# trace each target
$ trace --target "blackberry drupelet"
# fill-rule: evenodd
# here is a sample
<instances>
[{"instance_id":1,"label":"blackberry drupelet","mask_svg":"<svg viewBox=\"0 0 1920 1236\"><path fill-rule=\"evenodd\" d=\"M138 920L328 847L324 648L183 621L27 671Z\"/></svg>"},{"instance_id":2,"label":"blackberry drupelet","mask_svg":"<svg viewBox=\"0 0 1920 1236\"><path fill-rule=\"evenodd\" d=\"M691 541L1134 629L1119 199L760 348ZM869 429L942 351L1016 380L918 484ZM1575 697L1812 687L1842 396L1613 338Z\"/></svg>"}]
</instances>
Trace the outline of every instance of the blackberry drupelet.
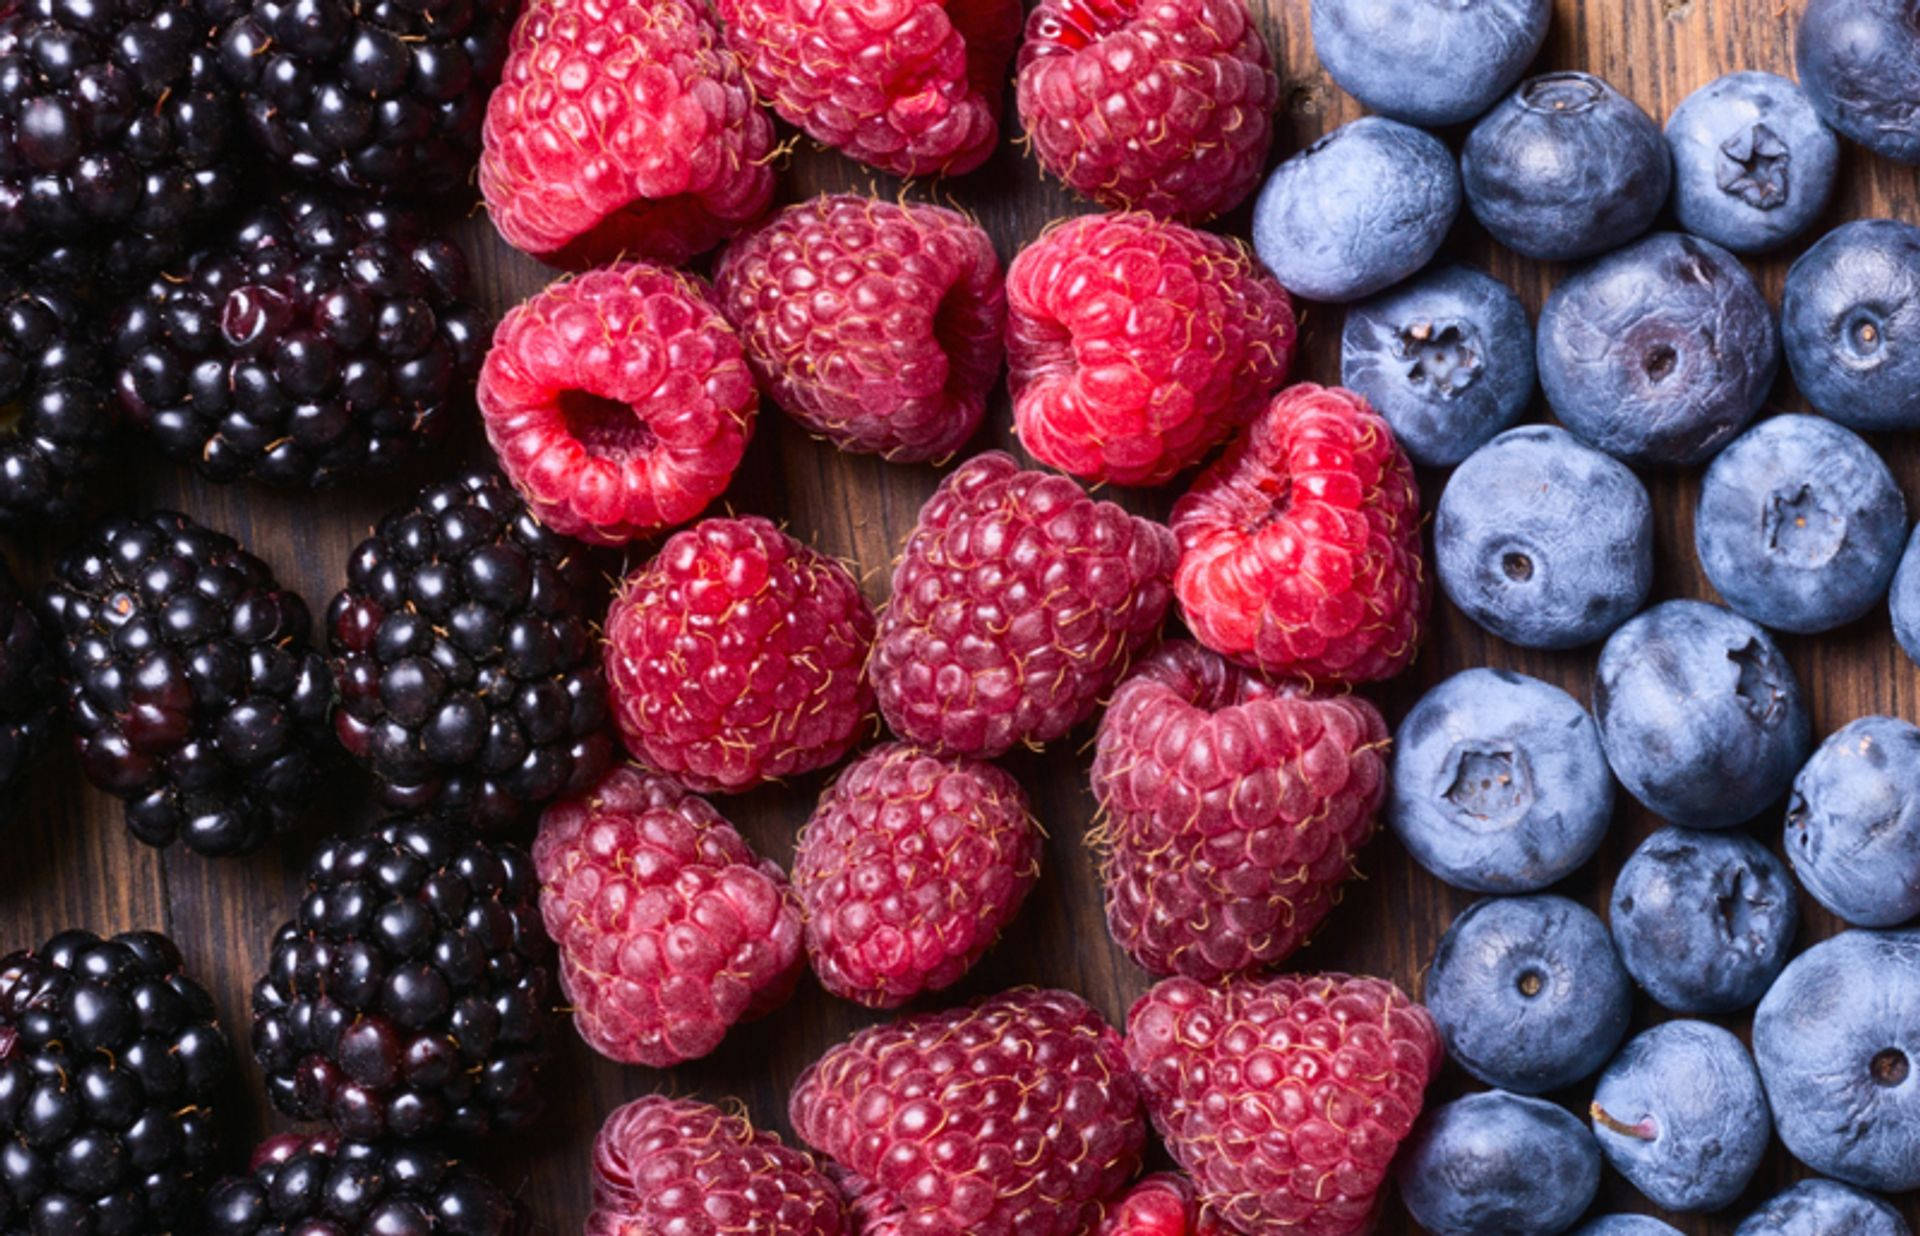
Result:
<instances>
[{"instance_id":1,"label":"blackberry drupelet","mask_svg":"<svg viewBox=\"0 0 1920 1236\"><path fill-rule=\"evenodd\" d=\"M0 273L0 528L69 519L81 505L86 484L96 470L118 419L106 390L97 379L95 339L80 301L52 279L23 278L14 273Z\"/></svg>"},{"instance_id":2,"label":"blackberry drupelet","mask_svg":"<svg viewBox=\"0 0 1920 1236\"><path fill-rule=\"evenodd\" d=\"M18 952L0 961L0 1191L0 1232L74 1236L147 1236L190 1231L216 1167L215 1105L231 1076L231 1048L206 991L184 973L181 955L170 939L153 932L128 933L105 941L83 930L58 934L40 950Z\"/></svg>"},{"instance_id":3,"label":"blackberry drupelet","mask_svg":"<svg viewBox=\"0 0 1920 1236\"><path fill-rule=\"evenodd\" d=\"M253 988L253 1048L275 1105L293 1119L330 1121L345 1137L416 1139L444 1134L477 1135L524 1126L544 1104L540 1076L560 1021L553 949L541 926L533 861L517 846L491 843L449 823L403 817L365 833L331 840L314 855L298 916L275 935L267 974Z\"/></svg>"},{"instance_id":4,"label":"blackberry drupelet","mask_svg":"<svg viewBox=\"0 0 1920 1236\"><path fill-rule=\"evenodd\" d=\"M327 193L296 191L251 210L224 241L193 253L181 270L156 279L116 315L112 335L119 403L165 452L219 482L249 477L281 486L318 486L356 475L386 471L442 437L471 401L474 379L486 345L482 315L469 301L466 259L452 241L429 236L413 213L378 204L357 205Z\"/></svg>"},{"instance_id":5,"label":"blackberry drupelet","mask_svg":"<svg viewBox=\"0 0 1920 1236\"><path fill-rule=\"evenodd\" d=\"M348 561L348 584L328 608L331 667L341 703L333 722L341 743L379 778L383 800L394 808L453 818L491 833L509 827L550 798L587 791L611 762L607 683L590 613L600 613L598 577L578 547L537 523L506 479L493 472L472 472L427 488L409 505L388 515Z\"/></svg>"},{"instance_id":6,"label":"blackberry drupelet","mask_svg":"<svg viewBox=\"0 0 1920 1236\"><path fill-rule=\"evenodd\" d=\"M518 1236L528 1230L526 1216L518 1205L477 1170L462 1164L441 1147L388 1142L362 1142L287 1134L270 1139L256 1149L248 1175L228 1177L214 1187L206 1205L205 1236Z\"/></svg>"},{"instance_id":7,"label":"blackberry drupelet","mask_svg":"<svg viewBox=\"0 0 1920 1236\"><path fill-rule=\"evenodd\" d=\"M4 811L26 779L31 758L41 746L50 727L53 698L50 661L40 626L32 607L7 570L4 560L0 560L0 812Z\"/></svg>"},{"instance_id":8,"label":"blackberry drupelet","mask_svg":"<svg viewBox=\"0 0 1920 1236\"><path fill-rule=\"evenodd\" d=\"M229 538L173 511L112 518L96 526L60 563L44 597L82 770L97 787L124 799L127 824L138 840L160 847L178 840L202 855L223 856L255 851L296 819L318 784L331 698L324 660L309 644L310 613L299 595L278 586L268 566Z\"/></svg>"}]
</instances>

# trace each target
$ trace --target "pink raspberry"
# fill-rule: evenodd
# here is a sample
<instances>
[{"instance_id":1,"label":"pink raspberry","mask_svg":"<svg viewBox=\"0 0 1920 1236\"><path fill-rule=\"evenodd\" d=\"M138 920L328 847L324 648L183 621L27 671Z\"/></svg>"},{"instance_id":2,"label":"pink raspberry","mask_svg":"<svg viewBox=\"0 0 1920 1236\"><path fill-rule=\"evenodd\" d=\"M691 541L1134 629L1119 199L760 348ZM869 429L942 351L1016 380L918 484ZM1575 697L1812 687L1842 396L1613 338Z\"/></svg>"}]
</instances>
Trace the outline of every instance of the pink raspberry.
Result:
<instances>
[{"instance_id":1,"label":"pink raspberry","mask_svg":"<svg viewBox=\"0 0 1920 1236\"><path fill-rule=\"evenodd\" d=\"M895 1008L924 993L952 986L973 966L1013 918L1039 876L1042 835L1019 784L1003 770L978 760L938 757L897 742L878 747L844 769L829 787L800 836L792 878L807 920L807 945L815 973L829 992L872 1007Z\"/></svg>"},{"instance_id":2,"label":"pink raspberry","mask_svg":"<svg viewBox=\"0 0 1920 1236\"><path fill-rule=\"evenodd\" d=\"M565 535L599 545L617 545L691 520L726 489L750 439L758 398L739 338L693 280L676 272L629 263L561 280L509 311L498 327L478 381L477 399L489 439L505 472L543 524Z\"/></svg>"},{"instance_id":3,"label":"pink raspberry","mask_svg":"<svg viewBox=\"0 0 1920 1236\"><path fill-rule=\"evenodd\" d=\"M542 889L540 901L546 928L560 950L562 983L581 1036L598 1052L617 1061L665 1068L712 1053L733 1025L769 1014L789 999L804 968L802 919L779 865L760 858L710 803L665 780L629 766L616 769L589 794L557 803L543 815L533 854Z\"/></svg>"},{"instance_id":4,"label":"pink raspberry","mask_svg":"<svg viewBox=\"0 0 1920 1236\"><path fill-rule=\"evenodd\" d=\"M957 1010L911 1017L866 1030L828 1052L804 1073L791 1096L790 1117L801 1138L839 1163L842 1181L867 1236L1077 1236L1098 1219L1101 1201L1119 1192L1138 1168L1146 1136L1137 1090L1127 1068L1120 1037L1087 1002L1068 992L1023 989Z\"/></svg>"},{"instance_id":5,"label":"pink raspberry","mask_svg":"<svg viewBox=\"0 0 1920 1236\"><path fill-rule=\"evenodd\" d=\"M1089 1236L1234 1236L1230 1229L1201 1207L1191 1181L1176 1173L1156 1173L1138 1182L1122 1197L1107 1205L1100 1226Z\"/></svg>"},{"instance_id":6,"label":"pink raspberry","mask_svg":"<svg viewBox=\"0 0 1920 1236\"><path fill-rule=\"evenodd\" d=\"M1288 293L1238 243L1142 214L1085 215L1050 229L1018 255L1008 271L1008 357L1016 426L1023 445L1041 461L1090 480L1130 485L1159 485L1193 464L1237 427L1246 424L1285 377L1298 337Z\"/></svg>"},{"instance_id":7,"label":"pink raspberry","mask_svg":"<svg viewBox=\"0 0 1920 1236\"><path fill-rule=\"evenodd\" d=\"M1176 583L1184 621L1203 645L1274 675L1350 684L1391 678L1413 661L1430 602L1430 581L1422 559L1420 498L1410 463L1385 422L1362 398L1344 389L1302 384L1283 390L1228 454L1209 468L1174 507L1171 524L1182 549Z\"/></svg>"},{"instance_id":8,"label":"pink raspberry","mask_svg":"<svg viewBox=\"0 0 1920 1236\"><path fill-rule=\"evenodd\" d=\"M1017 79L1018 110L1040 164L1071 187L1106 206L1138 209L1185 220L1205 220L1239 205L1259 181L1268 151L1279 90L1268 48L1243 0L1041 0L1028 19Z\"/></svg>"},{"instance_id":9,"label":"pink raspberry","mask_svg":"<svg viewBox=\"0 0 1920 1236\"><path fill-rule=\"evenodd\" d=\"M990 238L979 225L956 211L922 204L899 204L851 195L829 195L788 207L762 227L730 244L715 277L716 302L740 332L761 387L802 425L845 450L876 453L894 461L923 461L948 457L974 435L1001 364L1006 306L1001 269Z\"/></svg>"},{"instance_id":10,"label":"pink raspberry","mask_svg":"<svg viewBox=\"0 0 1920 1236\"><path fill-rule=\"evenodd\" d=\"M1022 469L1004 452L990 452L972 458L948 476L925 506L893 574L891 599L882 615L869 669L882 712L896 735L942 753L992 758L1022 743L1036 746L1052 741L1089 718L1135 654L1156 641L1169 600L1175 546L1167 529L1109 503L1093 501L1070 478Z\"/></svg>"},{"instance_id":11,"label":"pink raspberry","mask_svg":"<svg viewBox=\"0 0 1920 1236\"><path fill-rule=\"evenodd\" d=\"M678 265L739 231L764 212L773 194L775 141L771 118L757 106L738 59L721 44L720 33L704 5L690 0L545 0L527 6L515 27L502 81L489 97L478 180L495 226L508 243L555 265L579 270L628 258Z\"/></svg>"}]
</instances>

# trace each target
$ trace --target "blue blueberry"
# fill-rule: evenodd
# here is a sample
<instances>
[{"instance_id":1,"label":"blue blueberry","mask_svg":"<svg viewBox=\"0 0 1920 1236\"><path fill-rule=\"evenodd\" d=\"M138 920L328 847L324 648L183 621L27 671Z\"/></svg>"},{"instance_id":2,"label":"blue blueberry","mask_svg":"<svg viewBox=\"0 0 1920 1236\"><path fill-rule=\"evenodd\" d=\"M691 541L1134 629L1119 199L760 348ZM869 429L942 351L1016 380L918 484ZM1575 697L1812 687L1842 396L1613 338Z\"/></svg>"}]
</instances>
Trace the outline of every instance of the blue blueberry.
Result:
<instances>
[{"instance_id":1,"label":"blue blueberry","mask_svg":"<svg viewBox=\"0 0 1920 1236\"><path fill-rule=\"evenodd\" d=\"M1461 192L1458 170L1449 150L1431 134L1383 117L1365 117L1333 131L1279 165L1269 178L1256 201L1252 225L1253 244L1261 261L1288 290L1313 301L1344 302L1364 298L1414 274L1431 260L1459 212Z\"/></svg>"},{"instance_id":2,"label":"blue blueberry","mask_svg":"<svg viewBox=\"0 0 1920 1236\"><path fill-rule=\"evenodd\" d=\"M1810 722L1797 679L1772 640L1760 627L1722 607L1696 601L1674 600L1657 605L1621 626L1603 647L1595 673L1593 711L1610 765L1623 786L1649 809L1671 822L1693 828L1725 828L1750 820L1782 796L1811 748Z\"/></svg>"},{"instance_id":3,"label":"blue blueberry","mask_svg":"<svg viewBox=\"0 0 1920 1236\"><path fill-rule=\"evenodd\" d=\"M1703 462L1740 431L1760 409L1778 371L1780 347L1771 309L1750 275L1734 256L1713 243L1676 233L1659 233L1609 255L1558 284L1542 310L1537 338L1539 378L1552 409L1564 425L1592 446L1635 464L1688 466Z\"/></svg>"},{"instance_id":4,"label":"blue blueberry","mask_svg":"<svg viewBox=\"0 0 1920 1236\"><path fill-rule=\"evenodd\" d=\"M1450 1054L1468 1073L1489 1084L1522 1093L1537 1094L1567 1087L1596 1073L1619 1046L1627 1031L1632 1011L1631 985L1605 926L1591 910L1559 895L1481 899L1457 917L1440 940L1425 980L1424 998Z\"/></svg>"},{"instance_id":5,"label":"blue blueberry","mask_svg":"<svg viewBox=\"0 0 1920 1236\"><path fill-rule=\"evenodd\" d=\"M1478 625L1509 642L1527 647L1561 649L1584 645L1605 637L1643 605L1653 583L1653 511L1646 489L1629 468L1552 425L1527 425L1506 431L1466 459L1452 474L1437 505L1434 529L1436 571L1447 597Z\"/></svg>"},{"instance_id":6,"label":"blue blueberry","mask_svg":"<svg viewBox=\"0 0 1920 1236\"><path fill-rule=\"evenodd\" d=\"M1750 1007L1762 997L1787 960L1798 922L1797 892L1786 866L1766 848L1745 835L1665 827L1645 839L1621 868L1611 895L1612 935L1627 971L1660 1005L1680 1013L1720 1014Z\"/></svg>"},{"instance_id":7,"label":"blue blueberry","mask_svg":"<svg viewBox=\"0 0 1920 1236\"><path fill-rule=\"evenodd\" d=\"M1659 1220L1648 1216L1635 1214L1618 1214L1600 1217L1577 1229L1573 1236L1683 1236L1678 1230Z\"/></svg>"},{"instance_id":8,"label":"blue blueberry","mask_svg":"<svg viewBox=\"0 0 1920 1236\"><path fill-rule=\"evenodd\" d=\"M1809 0L1802 14L1796 38L1796 67L1801 81L1823 119L1842 134L1888 159L1909 163L1920 162L1920 113L1913 105L1920 92L1920 25L1915 22L1911 0Z\"/></svg>"},{"instance_id":9,"label":"blue blueberry","mask_svg":"<svg viewBox=\"0 0 1920 1236\"><path fill-rule=\"evenodd\" d=\"M1907 537L1906 503L1890 470L1874 449L1853 432L1822 417L1790 413L1765 420L1729 444L1706 470L1696 510L1695 546L1704 572L1730 608L1767 626L1801 634L1830 630L1862 617L1885 598Z\"/></svg>"},{"instance_id":10,"label":"blue blueberry","mask_svg":"<svg viewBox=\"0 0 1920 1236\"><path fill-rule=\"evenodd\" d=\"M1826 207L1834 186L1838 161L1838 140L1817 114L1804 91L1795 82L1771 73L1748 71L1722 76L1688 96L1670 116L1665 130L1674 165L1673 211L1682 229L1742 254L1778 248L1810 227Z\"/></svg>"},{"instance_id":11,"label":"blue blueberry","mask_svg":"<svg viewBox=\"0 0 1920 1236\"><path fill-rule=\"evenodd\" d=\"M1530 78L1492 109L1471 131L1462 150L1461 174L1467 202L1476 218L1501 244L1529 258L1576 261L1614 249L1649 229L1665 202L1671 182L1671 159L1660 130L1642 109L1601 79L1585 73L1561 72Z\"/></svg>"},{"instance_id":12,"label":"blue blueberry","mask_svg":"<svg viewBox=\"0 0 1920 1236\"><path fill-rule=\"evenodd\" d=\"M1920 933L1850 930L1814 945L1791 961L1757 1008L1752 1030L1753 1050L1781 1139L1796 1157L1818 1172L1867 1189L1898 1193L1920 1188L1920 1004Z\"/></svg>"},{"instance_id":13,"label":"blue blueberry","mask_svg":"<svg viewBox=\"0 0 1920 1236\"><path fill-rule=\"evenodd\" d=\"M1337 83L1372 111L1411 124L1439 128L1468 121L1487 111L1518 79L1540 50L1548 28L1552 0L1453 0L1439 5L1430 0L1311 0L1311 31L1318 59Z\"/></svg>"},{"instance_id":14,"label":"blue blueberry","mask_svg":"<svg viewBox=\"0 0 1920 1236\"><path fill-rule=\"evenodd\" d=\"M1786 815L1783 846L1801 883L1818 902L1847 922L1861 927L1892 927L1920 916L1920 728L1891 716L1868 716L1849 723L1828 737L1796 776Z\"/></svg>"},{"instance_id":15,"label":"blue blueberry","mask_svg":"<svg viewBox=\"0 0 1920 1236\"><path fill-rule=\"evenodd\" d=\"M1342 334L1341 384L1363 396L1383 415L1414 462L1434 467L1454 465L1520 417L1531 398L1535 381L1533 330L1524 306L1505 283L1458 265L1432 270L1348 310Z\"/></svg>"},{"instance_id":16,"label":"blue blueberry","mask_svg":"<svg viewBox=\"0 0 1920 1236\"><path fill-rule=\"evenodd\" d=\"M1568 1230L1579 1218L1597 1193L1602 1159L1593 1137L1572 1114L1548 1101L1496 1091L1472 1094L1428 1112L1412 1134L1396 1168L1402 1199L1415 1220L1434 1236L1485 1236L1489 1233L1532 1233L1549 1236Z\"/></svg>"},{"instance_id":17,"label":"blue blueberry","mask_svg":"<svg viewBox=\"0 0 1920 1236\"><path fill-rule=\"evenodd\" d=\"M1747 1186L1767 1149L1772 1130L1765 1092L1751 1056L1738 1038L1724 1028L1704 1021L1676 1020L1660 1024L1631 1039L1601 1075L1590 1107L1595 1135L1608 1162L1653 1203L1665 1209L1684 1212L1714 1211L1731 1204Z\"/></svg>"},{"instance_id":18,"label":"blue blueberry","mask_svg":"<svg viewBox=\"0 0 1920 1236\"><path fill-rule=\"evenodd\" d=\"M1817 411L1860 432L1920 428L1920 229L1894 219L1852 221L1832 230L1804 252L1789 268L1782 301L1781 329L1787 361L1797 386Z\"/></svg>"},{"instance_id":19,"label":"blue blueberry","mask_svg":"<svg viewBox=\"0 0 1920 1236\"><path fill-rule=\"evenodd\" d=\"M1898 643L1909 659L1920 665L1920 528L1916 528L1906 547L1894 576L1890 592L1890 608L1893 632Z\"/></svg>"},{"instance_id":20,"label":"blue blueberry","mask_svg":"<svg viewBox=\"0 0 1920 1236\"><path fill-rule=\"evenodd\" d=\"M1394 744L1388 818L1405 847L1424 868L1453 886L1478 892L1515 893L1545 889L1586 862L1598 848L1610 824L1614 784L1591 716L1571 695L1547 683L1505 670L1477 668L1458 673L1428 691L1401 722Z\"/></svg>"},{"instance_id":21,"label":"blue blueberry","mask_svg":"<svg viewBox=\"0 0 1920 1236\"><path fill-rule=\"evenodd\" d=\"M1879 1198L1834 1181L1812 1177L1782 1191L1747 1217L1736 1230L1734 1236L1912 1236L1909 1228L1896 1209Z\"/></svg>"}]
</instances>

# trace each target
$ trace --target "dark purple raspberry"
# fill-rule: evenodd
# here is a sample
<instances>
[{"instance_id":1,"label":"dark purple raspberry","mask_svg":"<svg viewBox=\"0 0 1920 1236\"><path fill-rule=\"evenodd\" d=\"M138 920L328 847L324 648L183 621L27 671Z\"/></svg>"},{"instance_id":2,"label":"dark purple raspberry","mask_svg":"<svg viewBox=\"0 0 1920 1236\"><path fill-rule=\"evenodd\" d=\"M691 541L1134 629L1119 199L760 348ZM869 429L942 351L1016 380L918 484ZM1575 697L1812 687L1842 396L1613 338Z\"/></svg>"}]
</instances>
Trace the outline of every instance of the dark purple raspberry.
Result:
<instances>
[{"instance_id":1,"label":"dark purple raspberry","mask_svg":"<svg viewBox=\"0 0 1920 1236\"><path fill-rule=\"evenodd\" d=\"M282 1134L257 1146L247 1175L224 1178L208 1195L204 1236L521 1236L529 1227L524 1210L477 1169L461 1163L442 1147L389 1142L342 1141L335 1137Z\"/></svg>"}]
</instances>

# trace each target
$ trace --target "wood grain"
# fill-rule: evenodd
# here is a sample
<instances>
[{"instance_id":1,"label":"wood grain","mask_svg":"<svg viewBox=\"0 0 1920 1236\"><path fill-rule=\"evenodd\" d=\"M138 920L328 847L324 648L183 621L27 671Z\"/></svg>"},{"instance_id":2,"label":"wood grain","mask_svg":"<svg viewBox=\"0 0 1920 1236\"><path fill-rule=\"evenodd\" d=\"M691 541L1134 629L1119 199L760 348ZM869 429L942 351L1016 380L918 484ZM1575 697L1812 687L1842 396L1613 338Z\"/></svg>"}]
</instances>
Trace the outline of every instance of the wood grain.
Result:
<instances>
[{"instance_id":1,"label":"wood grain","mask_svg":"<svg viewBox=\"0 0 1920 1236\"><path fill-rule=\"evenodd\" d=\"M263 965L271 932L293 909L298 872L315 835L367 816L363 783L341 785L304 835L257 859L217 862L140 847L123 833L117 803L87 788L64 752L42 768L27 809L6 831L14 850L0 870L0 946L21 947L66 927L162 929L174 935L216 994L228 1026L244 1043L248 987ZM625 1099L651 1091L742 1101L761 1124L785 1130L784 1095L799 1071L830 1044L875 1018L807 986L784 1013L735 1034L714 1058L668 1073L614 1067L570 1040L553 1078L553 1112L533 1134L481 1152L495 1172L526 1199L544 1233L578 1232L586 1207L588 1148L600 1117ZM1050 834L1044 879L1005 941L946 1002L1024 982L1064 986L1086 995L1117 1020L1148 983L1107 940L1094 868L1082 839L1092 817L1083 734L1045 754L1009 759ZM1660 120L1691 90L1723 72L1756 67L1790 74L1793 6L1768 0L1559 0L1542 67L1584 67L1608 78ZM730 499L731 506L784 518L797 535L860 565L869 594L882 597L889 564L940 473L839 454L768 412ZM169 467L129 459L103 491L128 506L176 505L248 542L320 611L342 582L347 553L383 510L408 495L405 481L310 496L206 485ZM1363 854L1364 881L1353 886L1323 936L1291 964L1379 973L1416 992L1435 941L1470 898L1427 877L1385 836ZM1920 676L1895 648L1883 613L1830 637L1783 641L1809 696L1820 735L1868 712L1915 716ZM1052 184L1008 141L988 167L959 181L905 191L961 204L985 222L1006 260L1053 218L1088 208ZM1470 665L1505 665L1587 694L1592 654L1524 653L1491 639L1442 602L1415 670L1375 695L1393 721L1432 683ZM1253 0L1281 66L1283 108L1274 160L1361 112L1317 67L1303 0ZM1649 477L1659 517L1658 596L1711 596L1690 551L1695 476ZM1916 219L1913 173L1848 150L1842 191L1823 226L1870 214ZM784 860L821 784L817 777L722 803L761 850ZM552 273L500 244L481 215L455 222L496 314L541 285ZM801 141L783 180L786 198L844 189L896 196L900 186ZM1564 891L1599 909L1617 866L1656 822L1624 801L1603 854L1565 883ZM1448 250L1513 282L1534 311L1561 269L1514 260L1463 222ZM1338 310L1308 308L1299 379L1337 380ZM1739 1215L1803 1171L1776 1149L1747 1196L1722 1219L1670 1220L1690 1234L1729 1233ZM257 1072L247 1060L230 1127L233 1154L281 1122L264 1107ZM1910 498L1920 497L1920 453L1910 441L1880 440ZM1012 446L1004 393L978 445ZM52 545L18 540L10 547L30 575L42 571ZM1604 1208L1648 1209L1621 1180L1608 1177ZM1802 943L1831 934L1836 924L1808 901ZM1121 494L1130 508L1163 516L1171 494ZM1756 267L1776 304L1786 259ZM482 452L470 441L435 466L438 471ZM1777 811L1754 825L1765 841L1778 845ZM1381 1231L1417 1231L1392 1205ZM1803 407L1783 378L1777 406ZM1437 1095L1467 1088L1450 1068ZM1429 504L1444 477L1422 477ZM1244 212L1218 226L1244 232ZM1657 1016L1643 999L1639 1021Z\"/></svg>"}]
</instances>

